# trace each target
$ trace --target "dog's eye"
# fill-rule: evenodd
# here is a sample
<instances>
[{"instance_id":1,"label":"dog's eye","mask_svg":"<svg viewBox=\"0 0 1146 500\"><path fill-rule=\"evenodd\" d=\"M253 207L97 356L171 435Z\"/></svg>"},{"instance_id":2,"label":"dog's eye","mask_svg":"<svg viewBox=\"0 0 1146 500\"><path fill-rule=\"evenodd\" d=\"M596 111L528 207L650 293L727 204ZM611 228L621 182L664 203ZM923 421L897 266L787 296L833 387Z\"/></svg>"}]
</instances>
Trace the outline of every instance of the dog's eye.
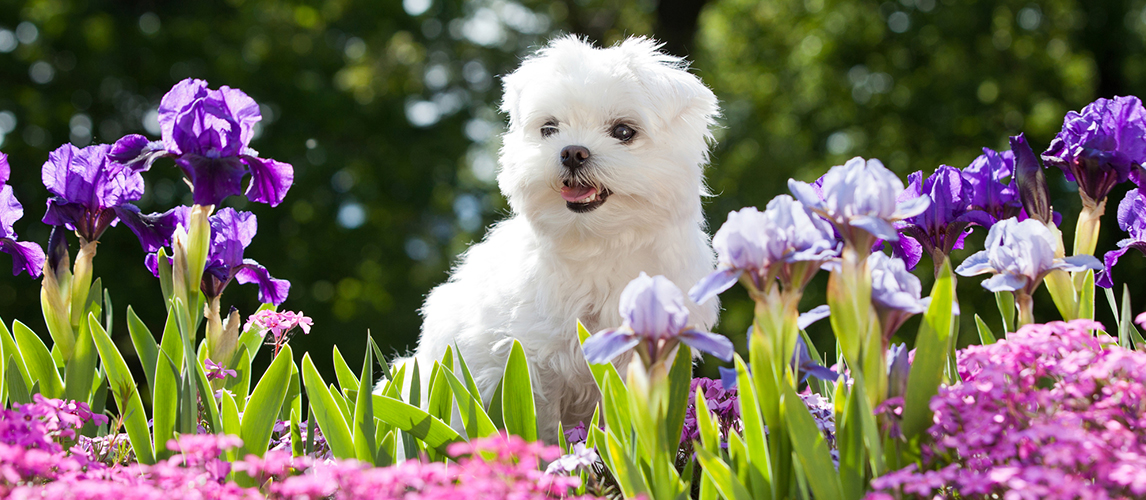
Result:
<instances>
[{"instance_id":1,"label":"dog's eye","mask_svg":"<svg viewBox=\"0 0 1146 500\"><path fill-rule=\"evenodd\" d=\"M631 127L623 123L615 125L611 132L611 136L623 142L628 142L636 135L636 131Z\"/></svg>"},{"instance_id":2,"label":"dog's eye","mask_svg":"<svg viewBox=\"0 0 1146 500\"><path fill-rule=\"evenodd\" d=\"M540 129L541 137L549 137L558 132L557 123L553 121L549 121L544 124Z\"/></svg>"}]
</instances>

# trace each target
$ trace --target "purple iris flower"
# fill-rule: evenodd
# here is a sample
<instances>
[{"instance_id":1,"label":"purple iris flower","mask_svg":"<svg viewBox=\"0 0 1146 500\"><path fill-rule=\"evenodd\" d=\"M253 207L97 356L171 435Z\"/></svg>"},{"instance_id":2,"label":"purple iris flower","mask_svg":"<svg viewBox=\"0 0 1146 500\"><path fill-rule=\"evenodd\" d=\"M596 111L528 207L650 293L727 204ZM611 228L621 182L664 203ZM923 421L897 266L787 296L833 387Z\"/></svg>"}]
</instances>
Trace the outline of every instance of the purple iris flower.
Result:
<instances>
[{"instance_id":1,"label":"purple iris flower","mask_svg":"<svg viewBox=\"0 0 1146 500\"><path fill-rule=\"evenodd\" d=\"M1113 186L1133 177L1142 188L1146 180L1142 178L1141 166L1146 160L1146 110L1139 98L1132 96L1124 96L1111 99L1101 98L1083 108L1081 112L1067 112L1062 129L1042 155L1045 163L1061 168L1068 180L1077 182L1084 199L1096 203L1106 198Z\"/></svg>"},{"instance_id":2,"label":"purple iris flower","mask_svg":"<svg viewBox=\"0 0 1146 500\"><path fill-rule=\"evenodd\" d=\"M955 271L962 276L971 276L990 272L995 275L982 283L983 287L993 292L1008 291L1024 293L1029 296L1035 290L1046 274L1053 270L1080 271L1087 269L1101 269L1102 265L1091 255L1078 255L1062 258L1055 258L1056 240L1044 223L1030 219L1019 222L1015 217L995 224L989 231L985 243L985 249L968 257Z\"/></svg>"},{"instance_id":3,"label":"purple iris flower","mask_svg":"<svg viewBox=\"0 0 1146 500\"><path fill-rule=\"evenodd\" d=\"M820 264L839 256L840 243L834 236L831 225L790 196L780 195L771 200L763 213L752 206L730 213L726 222L714 235L713 245L718 255L718 268L695 285L688 294L697 303L703 303L732 286L744 275L756 290L764 290L771 280L778 278L787 286L792 285L802 288L811 277L811 272L800 273L790 264L811 263L814 271Z\"/></svg>"},{"instance_id":4,"label":"purple iris flower","mask_svg":"<svg viewBox=\"0 0 1146 500\"><path fill-rule=\"evenodd\" d=\"M272 278L267 269L252 259L243 259L243 252L250 243L257 231L257 220L254 214L249 212L240 212L228 207L218 211L209 218L211 229L211 241L201 285L201 289L208 298L218 297L233 279L241 284L257 283L259 287L259 300L264 303L281 304L287 297L290 286L290 281ZM163 215L173 217L185 228L189 225L190 208L181 205ZM158 277L158 263L156 253L148 254L145 264Z\"/></svg>"},{"instance_id":5,"label":"purple iris flower","mask_svg":"<svg viewBox=\"0 0 1146 500\"><path fill-rule=\"evenodd\" d=\"M904 189L903 182L877 159L866 160L857 156L843 165L833 167L820 180L820 190L807 183L790 179L788 184L791 192L803 204L832 223L843 238L858 248L866 250L871 248L876 239L896 242L899 238L893 222L917 215L926 209L930 202L927 194L901 202L897 201L897 197Z\"/></svg>"},{"instance_id":6,"label":"purple iris flower","mask_svg":"<svg viewBox=\"0 0 1146 500\"><path fill-rule=\"evenodd\" d=\"M902 236L897 245L909 269L914 269L920 259L920 254L925 253L931 256L937 267L943 262L943 258L953 250L963 248L963 241L973 225L988 227L995 221L985 211L973 209L974 187L956 168L943 165L924 181L921 171L910 174L907 188L897 197L897 203L904 203L927 195L932 201L922 213L897 222L896 226Z\"/></svg>"},{"instance_id":7,"label":"purple iris flower","mask_svg":"<svg viewBox=\"0 0 1146 500\"><path fill-rule=\"evenodd\" d=\"M145 184L140 173L109 158L110 145L93 145L81 149L66 143L51 153L43 165L41 174L44 185L53 196L47 203L47 210L42 220L46 224L65 227L76 232L85 242L97 241L108 227L116 225L121 220L135 233L145 251L154 252L171 236L174 226L171 222L141 214L139 209L129 202L142 198Z\"/></svg>"},{"instance_id":8,"label":"purple iris flower","mask_svg":"<svg viewBox=\"0 0 1146 500\"><path fill-rule=\"evenodd\" d=\"M254 135L254 125L262 119L258 104L241 90L225 86L213 91L204 80L186 79L176 84L162 99L158 112L162 141L150 142L142 135L128 135L116 142L112 157L145 171L157 158L171 156L191 182L194 203L198 205L217 205L228 196L244 194L252 201L278 206L293 183L294 171L290 164L257 157L259 153L248 146ZM252 179L244 192L241 181L248 173Z\"/></svg>"},{"instance_id":9,"label":"purple iris flower","mask_svg":"<svg viewBox=\"0 0 1146 500\"><path fill-rule=\"evenodd\" d=\"M905 344L901 343L891 345L888 349L887 354L888 364L887 368L888 382L888 399L900 397L904 397L906 393L911 364L912 352L908 351Z\"/></svg>"},{"instance_id":10,"label":"purple iris flower","mask_svg":"<svg viewBox=\"0 0 1146 500\"><path fill-rule=\"evenodd\" d=\"M1018 216L1022 208L1014 174L1014 153L1010 151L997 152L989 148L983 148L983 153L962 170L962 176L971 186L970 208L985 212L993 218L992 223L1005 219Z\"/></svg>"},{"instance_id":11,"label":"purple iris flower","mask_svg":"<svg viewBox=\"0 0 1146 500\"><path fill-rule=\"evenodd\" d=\"M620 313L624 322L620 328L603 330L587 339L582 346L587 361L592 364L605 363L635 347L647 367L662 361L679 342L727 361L731 360L734 348L730 340L720 335L695 329L688 326L689 314L684 304L684 296L680 289L664 276L650 277L642 272L639 277L631 281L622 292L620 299Z\"/></svg>"},{"instance_id":12,"label":"purple iris flower","mask_svg":"<svg viewBox=\"0 0 1146 500\"><path fill-rule=\"evenodd\" d=\"M13 259L13 274L17 275L25 271L34 278L41 275L45 259L45 252L37 243L17 241L17 235L13 227L14 223L23 217L22 206L16 198L12 187L7 184L10 177L10 167L5 154L0 153L0 250L11 255Z\"/></svg>"},{"instance_id":13,"label":"purple iris flower","mask_svg":"<svg viewBox=\"0 0 1146 500\"><path fill-rule=\"evenodd\" d=\"M908 271L905 262L899 258L889 257L879 251L869 256L867 262L871 274L872 286L872 302L879 317L885 341L889 340L896 330L911 316L924 312L930 304L930 297L921 299L922 287L920 280Z\"/></svg>"},{"instance_id":14,"label":"purple iris flower","mask_svg":"<svg viewBox=\"0 0 1146 500\"><path fill-rule=\"evenodd\" d=\"M1131 249L1136 249L1146 254L1146 196L1138 189L1131 189L1119 205L1117 215L1118 224L1121 229L1129 233L1129 237L1117 242L1118 249L1108 252L1104 256L1104 270L1100 271L1096 279L1096 284L1105 288L1111 288L1113 285L1111 277L1112 269L1123 255Z\"/></svg>"}]
</instances>

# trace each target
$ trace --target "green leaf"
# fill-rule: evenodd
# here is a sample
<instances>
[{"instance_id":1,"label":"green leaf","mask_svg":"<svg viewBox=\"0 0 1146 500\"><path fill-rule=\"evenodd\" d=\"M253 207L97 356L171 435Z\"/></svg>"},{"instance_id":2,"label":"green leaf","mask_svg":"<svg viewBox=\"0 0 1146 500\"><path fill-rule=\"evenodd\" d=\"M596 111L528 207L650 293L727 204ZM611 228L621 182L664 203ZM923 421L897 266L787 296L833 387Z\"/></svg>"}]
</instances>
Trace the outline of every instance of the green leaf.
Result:
<instances>
[{"instance_id":1,"label":"green leaf","mask_svg":"<svg viewBox=\"0 0 1146 500\"><path fill-rule=\"evenodd\" d=\"M758 404L758 396L754 382L742 358L737 354L734 358L740 403L743 431L747 447L748 461L752 468L748 473L748 483L755 498L772 498L772 493L769 448L768 438L765 434L764 419ZM699 395L697 401L704 398Z\"/></svg>"},{"instance_id":2,"label":"green leaf","mask_svg":"<svg viewBox=\"0 0 1146 500\"><path fill-rule=\"evenodd\" d=\"M845 412L839 415L836 434L839 457L838 473L845 499L853 500L861 497L865 486L864 478L866 473L866 452L863 442L863 436L859 419L856 393L853 392L845 404Z\"/></svg>"},{"instance_id":3,"label":"green leaf","mask_svg":"<svg viewBox=\"0 0 1146 500\"><path fill-rule=\"evenodd\" d=\"M224 388L232 392L237 395L242 395L236 401L239 411L245 411L246 400L246 396L250 394L250 385L252 373L250 355L247 350L239 349L239 357L236 366L231 367L237 371L237 377L228 377L224 383Z\"/></svg>"},{"instance_id":4,"label":"green leaf","mask_svg":"<svg viewBox=\"0 0 1146 500\"><path fill-rule=\"evenodd\" d=\"M462 376L462 380L464 380L466 388L473 398L475 400L482 406L482 396L479 390L467 364L464 359L460 350L455 348L455 351L457 355L457 363L461 371Z\"/></svg>"},{"instance_id":5,"label":"green leaf","mask_svg":"<svg viewBox=\"0 0 1146 500\"><path fill-rule=\"evenodd\" d=\"M630 443L630 435L633 424L633 420L628 403L628 392L620 376L613 372L608 372L605 376L605 382L602 391L602 405L607 428L611 434L615 434L622 444L627 448Z\"/></svg>"},{"instance_id":6,"label":"green leaf","mask_svg":"<svg viewBox=\"0 0 1146 500\"><path fill-rule=\"evenodd\" d=\"M152 364L153 372L148 379L153 381L152 392L153 433L155 440L155 449L157 458L165 458L172 453L165 448L165 442L174 437L175 427L179 418L180 390L188 390L179 386L184 358L183 345L182 340L173 311L169 311L159 347L157 360ZM186 414L194 415L198 410L191 408ZM183 428L193 428L193 421ZM149 331L147 340L151 339Z\"/></svg>"},{"instance_id":7,"label":"green leaf","mask_svg":"<svg viewBox=\"0 0 1146 500\"><path fill-rule=\"evenodd\" d=\"M147 418L136 385L124 360L116 347L104 329L93 316L89 316L90 329L109 381L109 386L124 420L124 425L133 449L139 462L148 465L155 463L151 438L147 423Z\"/></svg>"},{"instance_id":8,"label":"green leaf","mask_svg":"<svg viewBox=\"0 0 1146 500\"><path fill-rule=\"evenodd\" d=\"M309 401L309 406L313 417L312 421L316 421L324 436L334 457L346 459L355 457L354 446L349 426L326 384L315 368L307 352L302 359L302 377Z\"/></svg>"},{"instance_id":9,"label":"green leaf","mask_svg":"<svg viewBox=\"0 0 1146 500\"><path fill-rule=\"evenodd\" d=\"M507 432L520 436L529 442L536 441L538 437L537 424L530 372L523 348L516 338L506 363L503 381L502 410Z\"/></svg>"},{"instance_id":10,"label":"green leaf","mask_svg":"<svg viewBox=\"0 0 1146 500\"><path fill-rule=\"evenodd\" d=\"M1002 319L1003 325L1004 333L1014 332L1016 327L1015 322L1015 301L1013 293L1008 291L1003 291L999 292L995 292L996 303Z\"/></svg>"},{"instance_id":11,"label":"green leaf","mask_svg":"<svg viewBox=\"0 0 1146 500\"><path fill-rule=\"evenodd\" d=\"M250 453L260 457L265 454L274 425L277 421L289 384L293 355L289 345L285 345L263 375L253 391L243 413L241 424L243 445L239 457Z\"/></svg>"},{"instance_id":12,"label":"green leaf","mask_svg":"<svg viewBox=\"0 0 1146 500\"><path fill-rule=\"evenodd\" d=\"M380 456L376 433L375 419L373 413L373 405L372 396L368 388L360 388L357 392L356 396L352 435L356 458L361 461L374 464L378 467ZM373 379L373 353L368 340L363 363L360 380L365 384L369 384Z\"/></svg>"},{"instance_id":13,"label":"green leaf","mask_svg":"<svg viewBox=\"0 0 1146 500\"><path fill-rule=\"evenodd\" d=\"M421 407L421 399L420 394L422 385L421 380L420 369L417 358L413 358L413 365L410 376L410 387L407 402L411 405L417 407Z\"/></svg>"},{"instance_id":14,"label":"green leaf","mask_svg":"<svg viewBox=\"0 0 1146 500\"><path fill-rule=\"evenodd\" d=\"M378 395L372 395L374 416L422 441L430 448L435 450L442 455L446 455L448 445L455 442L464 441L462 437L448 425L424 411L397 399Z\"/></svg>"},{"instance_id":15,"label":"green leaf","mask_svg":"<svg viewBox=\"0 0 1146 500\"><path fill-rule=\"evenodd\" d=\"M827 443L806 406L791 386L783 384L783 394L784 418L788 424L789 434L794 452L804 470L813 473L816 477L809 477L810 486L817 500L843 500L843 492L839 477L835 474L823 474L822 471L832 471L834 467Z\"/></svg>"},{"instance_id":16,"label":"green leaf","mask_svg":"<svg viewBox=\"0 0 1146 500\"><path fill-rule=\"evenodd\" d=\"M987 345L994 344L997 340L993 333L985 322L980 318L978 314L975 314L974 318L975 320L980 339L981 345Z\"/></svg>"},{"instance_id":17,"label":"green leaf","mask_svg":"<svg viewBox=\"0 0 1146 500\"><path fill-rule=\"evenodd\" d=\"M1121 316L1115 316L1119 318L1119 332L1118 336L1121 346L1123 339L1125 339L1126 347L1130 348L1130 331L1134 328L1133 324L1131 298L1128 285L1124 284L1122 296L1122 301Z\"/></svg>"},{"instance_id":18,"label":"green leaf","mask_svg":"<svg viewBox=\"0 0 1146 500\"><path fill-rule=\"evenodd\" d=\"M436 369L429 390L428 409L430 414L448 424L451 422L453 405L453 391L449 383L446 374L450 371L443 365L436 365Z\"/></svg>"},{"instance_id":19,"label":"green leaf","mask_svg":"<svg viewBox=\"0 0 1146 500\"><path fill-rule=\"evenodd\" d=\"M616 437L614 432L604 433L594 425L590 431L597 435L597 448L601 450L601 442L605 444L601 458L608 457L608 468L613 474L624 495L624 498L633 498L640 494L649 495L649 490L639 467L625 451L625 447Z\"/></svg>"},{"instance_id":20,"label":"green leaf","mask_svg":"<svg viewBox=\"0 0 1146 500\"><path fill-rule=\"evenodd\" d=\"M175 428L179 415L180 389L179 385L180 371L176 360L181 360L181 348L173 359L166 350L160 350L159 357L156 367L155 384L152 388L152 416L155 450L157 458L166 458L171 452L164 447L166 442L175 436ZM173 344L179 345L178 338Z\"/></svg>"},{"instance_id":21,"label":"green leaf","mask_svg":"<svg viewBox=\"0 0 1146 500\"><path fill-rule=\"evenodd\" d=\"M930 306L925 314L916 338L916 354L909 373L902 428L905 437L909 442L921 434L931 425L932 413L929 406L931 398L937 394L943 375L947 361L950 338L954 329L953 306L955 298L954 281L949 260L944 261L932 291Z\"/></svg>"},{"instance_id":22,"label":"green leaf","mask_svg":"<svg viewBox=\"0 0 1146 500\"><path fill-rule=\"evenodd\" d=\"M90 327L85 323L89 320L83 319L81 323L74 347L73 358L67 362L65 375L64 394L65 399L90 402L94 380L92 375L96 367L98 356L90 331Z\"/></svg>"},{"instance_id":23,"label":"green leaf","mask_svg":"<svg viewBox=\"0 0 1146 500\"><path fill-rule=\"evenodd\" d=\"M127 320L128 330L137 355L143 366L143 370L147 379L148 387L154 387L153 377L158 356L158 346L152 333L129 305L127 311ZM169 323L173 319L169 310L168 317Z\"/></svg>"},{"instance_id":24,"label":"green leaf","mask_svg":"<svg viewBox=\"0 0 1146 500\"><path fill-rule=\"evenodd\" d=\"M59 398L63 396L63 382L50 352L47 347L37 335L19 320L14 320L13 331L16 344L32 379L40 384L40 392L45 396L51 398Z\"/></svg>"},{"instance_id":25,"label":"green leaf","mask_svg":"<svg viewBox=\"0 0 1146 500\"><path fill-rule=\"evenodd\" d=\"M504 430L505 426L502 409L502 399L504 376L503 377L496 386L488 407L488 415L499 430Z\"/></svg>"},{"instance_id":26,"label":"green leaf","mask_svg":"<svg viewBox=\"0 0 1146 500\"><path fill-rule=\"evenodd\" d=\"M211 432L217 432L222 426L219 410L210 382L207 378L203 366L202 359L206 359L206 342L200 344L199 362L190 362L192 370L189 374L192 378L191 382L193 383L200 398L201 405L206 410L207 426ZM185 357L188 356L185 343Z\"/></svg>"},{"instance_id":27,"label":"green leaf","mask_svg":"<svg viewBox=\"0 0 1146 500\"><path fill-rule=\"evenodd\" d=\"M461 380L451 372L445 371L444 376L454 392L467 436L471 438L486 437L496 434L498 430L494 423L482 406L480 401L476 399L466 389Z\"/></svg>"},{"instance_id":28,"label":"green leaf","mask_svg":"<svg viewBox=\"0 0 1146 500\"><path fill-rule=\"evenodd\" d=\"M683 346L677 350L677 354L669 373L669 394L664 433L664 441L674 446L679 441L685 418L692 378L692 368L691 349Z\"/></svg>"},{"instance_id":29,"label":"green leaf","mask_svg":"<svg viewBox=\"0 0 1146 500\"><path fill-rule=\"evenodd\" d=\"M392 431L388 431L380 442L376 464L379 467L387 467L393 464L396 458L396 453L397 449L396 442L396 434Z\"/></svg>"},{"instance_id":30,"label":"green leaf","mask_svg":"<svg viewBox=\"0 0 1146 500\"><path fill-rule=\"evenodd\" d=\"M238 407L234 398L225 390L222 394L221 410L222 432L230 435L241 436L242 432ZM240 456L246 456L238 454L234 449L228 453L228 460L233 461Z\"/></svg>"},{"instance_id":31,"label":"green leaf","mask_svg":"<svg viewBox=\"0 0 1146 500\"><path fill-rule=\"evenodd\" d=\"M297 457L302 456L304 451L303 447L304 445L301 432L299 412L295 409L291 409L290 421L290 432L292 456Z\"/></svg>"},{"instance_id":32,"label":"green leaf","mask_svg":"<svg viewBox=\"0 0 1146 500\"><path fill-rule=\"evenodd\" d=\"M5 364L7 367L6 372L7 397L10 402L24 404L29 404L33 402L28 388L25 382L24 377L20 374L18 366L19 360L15 355L9 356Z\"/></svg>"},{"instance_id":33,"label":"green leaf","mask_svg":"<svg viewBox=\"0 0 1146 500\"><path fill-rule=\"evenodd\" d=\"M339 387L344 390L358 391L359 383L358 379L351 370L341 354L337 346L333 346L333 359L336 377Z\"/></svg>"},{"instance_id":34,"label":"green leaf","mask_svg":"<svg viewBox=\"0 0 1146 500\"><path fill-rule=\"evenodd\" d=\"M696 449L698 459L705 477L709 479L723 498L730 500L753 500L752 496L744 485L737 478L728 464L721 460L712 452L704 448Z\"/></svg>"},{"instance_id":35,"label":"green leaf","mask_svg":"<svg viewBox=\"0 0 1146 500\"><path fill-rule=\"evenodd\" d=\"M1094 291L1095 271L1088 268L1083 276L1082 287L1078 290L1079 296L1079 301L1077 305L1078 311L1078 318L1083 319L1094 319Z\"/></svg>"}]
</instances>

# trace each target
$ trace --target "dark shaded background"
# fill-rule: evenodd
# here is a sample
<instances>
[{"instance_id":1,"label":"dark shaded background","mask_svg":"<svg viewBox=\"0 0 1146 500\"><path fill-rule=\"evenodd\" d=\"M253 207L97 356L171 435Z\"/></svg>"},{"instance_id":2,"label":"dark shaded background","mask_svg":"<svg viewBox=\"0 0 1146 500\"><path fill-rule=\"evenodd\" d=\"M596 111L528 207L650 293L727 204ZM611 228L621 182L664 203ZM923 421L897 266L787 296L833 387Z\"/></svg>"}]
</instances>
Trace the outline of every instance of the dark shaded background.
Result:
<instances>
[{"instance_id":1,"label":"dark shaded background","mask_svg":"<svg viewBox=\"0 0 1146 500\"><path fill-rule=\"evenodd\" d=\"M39 181L39 168L58 144L110 142L130 132L158 137L153 111L164 92L185 76L242 89L264 106L262 133L252 144L265 157L291 162L297 181L283 204L274 209L233 196L226 204L257 213L261 231L246 254L293 284L286 307L314 317L315 330L292 341L296 352L315 351L320 369L331 370L326 354L336 342L349 360L360 359L367 330L389 351L405 351L415 343L420 321L416 311L428 289L444 279L453 258L507 211L492 179L503 117L495 110L501 89L497 76L512 70L524 55L558 33L577 33L605 45L631 35L657 36L671 53L689 56L698 75L715 90L725 110L708 179L716 195L706 206L714 231L732 209L765 203L785 190L787 177L811 180L852 156L878 157L902 175L942 164L964 167L985 147L1006 148L1006 137L1024 130L1039 152L1061 127L1063 114L1101 96L1141 93L1146 87L1146 60L1142 56L1146 19L1143 0L1088 1L862 0L643 0L619 6L603 0L513 1L492 0L164 1L0 0L0 149L11 156L12 182L27 214L15 227L23 239L46 243L48 229L38 222L47 193ZM132 233L119 227L104 235L95 264L116 305L117 336L128 346L123 318L127 303L157 332L164 318L158 283L142 266L143 255ZM44 331L36 282L23 276L0 279L0 315ZM164 159L146 175L145 211L160 211L191 199L173 164ZM974 340L973 314L999 327L992 296L980 292L979 278L960 279L964 344ZM738 289L725 295L726 310L717 329L742 344L752 306ZM1058 171L1048 172L1058 210L1066 214L1064 234L1072 234L1079 199ZM1141 311L1146 289L1133 280L1146 269L1146 259L1135 253L1124 258L1114 281L1130 283ZM247 315L257 308L255 287L233 285L222 300ZM1124 236L1107 216L1099 249L1105 252ZM1045 292L1037 293L1040 321L1059 318ZM809 289L805 309L823 303L823 275ZM821 351L832 348L826 323L812 327ZM955 263L980 247L985 231L977 230ZM1096 308L1102 321L1111 317L1100 290ZM1126 187L1121 187L1107 209L1112 214ZM927 260L917 273L931 286ZM914 321L902 330L909 342L915 331Z\"/></svg>"}]
</instances>

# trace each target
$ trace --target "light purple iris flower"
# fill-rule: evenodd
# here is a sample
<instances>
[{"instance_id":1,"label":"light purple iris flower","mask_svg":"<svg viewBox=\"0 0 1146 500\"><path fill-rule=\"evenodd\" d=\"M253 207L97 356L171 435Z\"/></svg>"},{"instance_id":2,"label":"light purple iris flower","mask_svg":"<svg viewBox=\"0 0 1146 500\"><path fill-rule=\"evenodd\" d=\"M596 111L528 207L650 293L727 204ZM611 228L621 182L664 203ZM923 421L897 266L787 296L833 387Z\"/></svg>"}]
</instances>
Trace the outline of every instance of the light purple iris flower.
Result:
<instances>
[{"instance_id":1,"label":"light purple iris flower","mask_svg":"<svg viewBox=\"0 0 1146 500\"><path fill-rule=\"evenodd\" d=\"M145 171L157 158L171 156L191 182L194 203L198 205L217 205L228 196L244 194L252 201L278 206L293 183L294 173L292 165L274 160L259 158L257 152L248 146L254 135L254 125L262 119L258 104L241 90L225 86L213 91L204 80L186 79L177 84L162 98L158 113L162 141L150 142L142 135L128 135L116 142L112 157ZM244 192L241 181L248 173L252 179Z\"/></svg>"},{"instance_id":2,"label":"light purple iris flower","mask_svg":"<svg viewBox=\"0 0 1146 500\"><path fill-rule=\"evenodd\" d=\"M843 165L833 167L821 178L819 190L810 184L790 179L788 185L795 198L812 210L832 223L843 238L857 248L870 249L876 240L897 241L899 237L893 222L917 215L924 211L931 202L927 194L901 202L897 202L897 197L904 189L903 182L877 159L866 160L857 156Z\"/></svg>"},{"instance_id":3,"label":"light purple iris flower","mask_svg":"<svg viewBox=\"0 0 1146 500\"><path fill-rule=\"evenodd\" d=\"M592 364L605 363L635 347L647 366L663 361L679 342L727 361L731 360L734 348L730 340L720 335L688 327L689 314L681 290L664 276L650 277L642 272L639 277L631 281L622 292L620 299L620 313L624 321L620 328L603 330L587 339L582 346L587 361Z\"/></svg>"},{"instance_id":4,"label":"light purple iris flower","mask_svg":"<svg viewBox=\"0 0 1146 500\"><path fill-rule=\"evenodd\" d=\"M1068 111L1061 131L1041 156L1046 164L1061 168L1068 180L1077 182L1082 195L1095 203L1105 199L1114 185L1132 178L1142 187L1146 182L1142 177L1142 165L1146 160L1146 110L1139 98L1132 96L1122 96L1111 99L1101 98L1083 108L1081 112Z\"/></svg>"},{"instance_id":5,"label":"light purple iris flower","mask_svg":"<svg viewBox=\"0 0 1146 500\"><path fill-rule=\"evenodd\" d=\"M121 220L135 233L145 251L154 253L170 237L174 227L170 222L141 214L139 209L129 202L141 199L145 184L140 173L109 158L110 145L93 145L80 149L68 143L50 153L48 161L43 164L41 175L43 184L53 196L47 202L47 209L42 221L46 224L65 227L76 232L86 242L97 241L108 227L114 226Z\"/></svg>"},{"instance_id":6,"label":"light purple iris flower","mask_svg":"<svg viewBox=\"0 0 1146 500\"><path fill-rule=\"evenodd\" d=\"M17 275L25 271L33 278L40 277L45 260L45 252L37 243L16 241L18 237L13 227L15 222L23 217L23 207L16 198L12 187L7 184L10 177L10 167L5 154L0 153L0 251L10 254L13 259L13 274Z\"/></svg>"},{"instance_id":7,"label":"light purple iris flower","mask_svg":"<svg viewBox=\"0 0 1146 500\"><path fill-rule=\"evenodd\" d=\"M1127 232L1129 237L1117 242L1118 249L1108 252L1104 256L1104 269L1096 277L1096 284L1105 288L1111 288L1113 284L1111 277L1112 269L1123 255L1132 249L1137 249L1146 255L1146 196L1138 189L1131 189L1119 205L1117 215L1118 224L1122 230Z\"/></svg>"},{"instance_id":8,"label":"light purple iris flower","mask_svg":"<svg viewBox=\"0 0 1146 500\"><path fill-rule=\"evenodd\" d=\"M1055 258L1056 240L1044 223L1030 218L1021 222L1013 218L996 223L989 231L985 243L985 249L970 256L956 269L956 273L966 277L990 272L995 275L981 283L983 287L993 292L1008 291L1024 293L1029 296L1038 286L1046 274L1055 269L1074 272L1089 269L1102 269L1101 263L1091 255L1077 255L1064 258Z\"/></svg>"},{"instance_id":9,"label":"light purple iris flower","mask_svg":"<svg viewBox=\"0 0 1146 500\"><path fill-rule=\"evenodd\" d=\"M763 213L752 206L730 213L727 220L713 237L713 245L718 255L718 268L695 285L688 294L697 303L703 303L731 287L744 275L756 290L764 290L771 280L778 278L787 286L803 287L812 273L793 277L791 264L802 262L813 263L812 269L818 269L820 264L839 256L840 242L834 236L831 225L790 196L780 195L771 200Z\"/></svg>"},{"instance_id":10,"label":"light purple iris flower","mask_svg":"<svg viewBox=\"0 0 1146 500\"><path fill-rule=\"evenodd\" d=\"M922 288L920 280L908 271L906 264L903 260L876 251L868 257L867 264L871 274L872 286L871 300L880 320L885 343L905 321L912 316L926 311L931 297L921 298Z\"/></svg>"},{"instance_id":11,"label":"light purple iris flower","mask_svg":"<svg viewBox=\"0 0 1146 500\"><path fill-rule=\"evenodd\" d=\"M927 195L931 200L930 205L920 214L901 220L895 224L902 236L899 241L897 254L902 255L909 269L914 269L923 253L928 254L938 267L952 250L963 248L963 242L971 227L976 225L988 227L995 221L985 211L973 209L974 187L957 168L942 165L927 179L922 179L922 171L910 174L908 186L896 199L900 204Z\"/></svg>"},{"instance_id":12,"label":"light purple iris flower","mask_svg":"<svg viewBox=\"0 0 1146 500\"><path fill-rule=\"evenodd\" d=\"M249 212L240 212L228 207L218 211L209 218L211 229L211 242L201 285L201 289L208 298L218 297L233 279L241 284L256 283L259 287L259 300L264 303L281 304L287 297L290 286L289 281L273 278L265 267L252 259L243 259L243 252L250 243L257 231L257 220L254 214ZM189 224L190 208L182 205L162 215L169 217L174 217L185 229ZM145 263L152 273L158 277L158 263L156 254L152 253L147 256Z\"/></svg>"}]
</instances>

